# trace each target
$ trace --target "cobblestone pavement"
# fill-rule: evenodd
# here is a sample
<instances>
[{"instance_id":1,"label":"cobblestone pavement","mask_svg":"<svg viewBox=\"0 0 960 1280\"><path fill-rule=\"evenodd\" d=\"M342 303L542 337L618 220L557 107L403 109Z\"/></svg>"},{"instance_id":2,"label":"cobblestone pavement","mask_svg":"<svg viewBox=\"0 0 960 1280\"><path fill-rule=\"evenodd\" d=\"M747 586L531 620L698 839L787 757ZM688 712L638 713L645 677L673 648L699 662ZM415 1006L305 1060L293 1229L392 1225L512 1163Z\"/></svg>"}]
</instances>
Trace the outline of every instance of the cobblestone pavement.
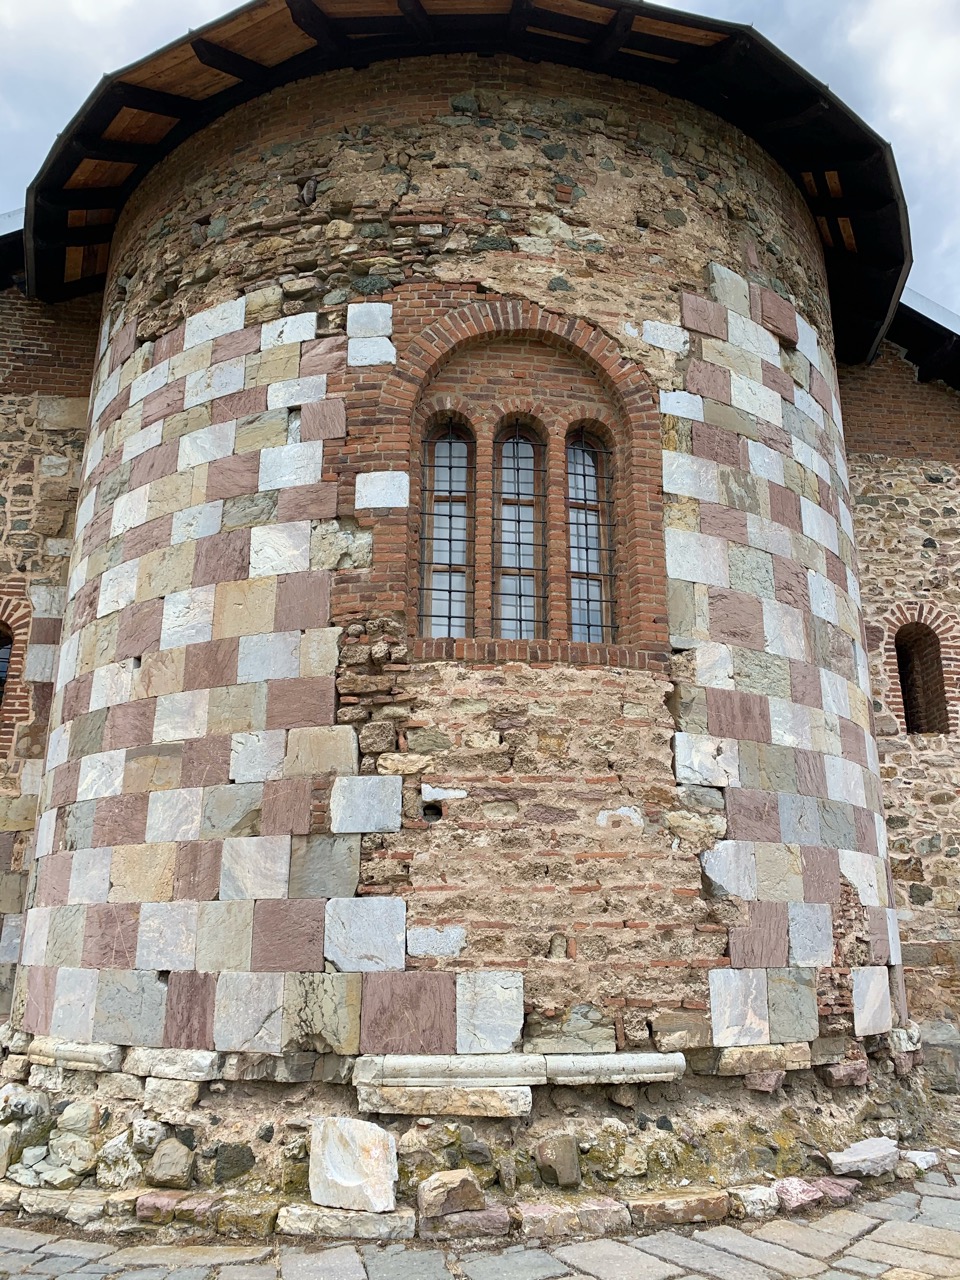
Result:
<instances>
[{"instance_id":1,"label":"cobblestone pavement","mask_svg":"<svg viewBox=\"0 0 960 1280\"><path fill-rule=\"evenodd\" d=\"M812 1220L779 1218L762 1224L664 1230L641 1236L583 1242L516 1245L500 1251L476 1251L467 1247L425 1248L415 1245L335 1244L305 1248L271 1242L257 1246L214 1245L118 1245L0 1226L0 1277L69 1275L72 1280L383 1280L543 1280L563 1276L586 1276L601 1280L816 1280L922 1280L960 1276L960 1188L927 1180L882 1201L859 1204L855 1210L837 1209Z\"/></svg>"}]
</instances>

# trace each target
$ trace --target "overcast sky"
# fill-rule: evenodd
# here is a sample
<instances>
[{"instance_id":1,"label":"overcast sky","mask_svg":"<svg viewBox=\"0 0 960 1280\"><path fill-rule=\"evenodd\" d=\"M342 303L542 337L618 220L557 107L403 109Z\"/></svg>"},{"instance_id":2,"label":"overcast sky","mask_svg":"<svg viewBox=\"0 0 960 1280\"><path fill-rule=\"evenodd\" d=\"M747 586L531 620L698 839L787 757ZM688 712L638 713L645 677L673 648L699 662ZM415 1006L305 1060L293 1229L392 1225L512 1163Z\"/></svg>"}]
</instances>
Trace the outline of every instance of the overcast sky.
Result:
<instances>
[{"instance_id":1,"label":"overcast sky","mask_svg":"<svg viewBox=\"0 0 960 1280\"><path fill-rule=\"evenodd\" d=\"M956 0L690 0L674 7L751 24L832 89L893 144L910 210L915 262L910 285L943 304L960 312L960 76L960 3ZM158 6L139 0L0 0L0 212L23 205L24 191L57 136L105 72L113 71L235 7L224 0L166 0Z\"/></svg>"}]
</instances>

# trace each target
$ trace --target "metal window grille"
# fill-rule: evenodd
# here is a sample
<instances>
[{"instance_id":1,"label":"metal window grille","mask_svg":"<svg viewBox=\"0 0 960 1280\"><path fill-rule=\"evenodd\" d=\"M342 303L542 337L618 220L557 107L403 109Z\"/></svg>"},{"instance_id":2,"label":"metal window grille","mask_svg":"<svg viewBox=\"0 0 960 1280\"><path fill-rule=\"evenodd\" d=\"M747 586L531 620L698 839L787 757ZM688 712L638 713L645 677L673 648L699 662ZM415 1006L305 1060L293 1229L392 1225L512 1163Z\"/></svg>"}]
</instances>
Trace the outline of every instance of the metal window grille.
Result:
<instances>
[{"instance_id":1,"label":"metal window grille","mask_svg":"<svg viewBox=\"0 0 960 1280\"><path fill-rule=\"evenodd\" d=\"M451 422L425 441L423 473L423 508L420 563L420 633L430 637L464 637L472 634L474 617L475 465L474 443L466 430Z\"/></svg>"},{"instance_id":2,"label":"metal window grille","mask_svg":"<svg viewBox=\"0 0 960 1280\"><path fill-rule=\"evenodd\" d=\"M579 429L568 435L566 449L567 471L567 511L569 554L569 598L571 639L576 642L609 643L616 637L613 604L613 505L610 493L610 454L600 443Z\"/></svg>"},{"instance_id":3,"label":"metal window grille","mask_svg":"<svg viewBox=\"0 0 960 1280\"><path fill-rule=\"evenodd\" d=\"M518 424L509 428L497 440L495 450L493 562L493 615L496 635L505 639L532 639L545 637L547 614L545 556L544 448L529 429Z\"/></svg>"}]
</instances>

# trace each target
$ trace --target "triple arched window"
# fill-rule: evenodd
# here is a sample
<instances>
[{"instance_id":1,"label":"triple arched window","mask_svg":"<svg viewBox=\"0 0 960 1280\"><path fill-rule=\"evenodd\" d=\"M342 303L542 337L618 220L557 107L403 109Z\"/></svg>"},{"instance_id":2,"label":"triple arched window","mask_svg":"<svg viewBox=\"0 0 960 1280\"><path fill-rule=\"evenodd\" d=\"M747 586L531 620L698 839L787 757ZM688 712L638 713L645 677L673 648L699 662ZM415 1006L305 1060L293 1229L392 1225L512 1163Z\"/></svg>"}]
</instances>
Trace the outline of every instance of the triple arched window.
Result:
<instances>
[{"instance_id":1,"label":"triple arched window","mask_svg":"<svg viewBox=\"0 0 960 1280\"><path fill-rule=\"evenodd\" d=\"M519 416L503 421L478 455L478 441L467 423L452 416L434 422L423 443L420 573L420 631L423 636L456 638L486 635L508 640L563 638L582 643L611 643L615 636L613 558L614 533L611 455L599 433L581 425L569 429L563 445L563 471L548 464L549 451L537 423Z\"/></svg>"}]
</instances>

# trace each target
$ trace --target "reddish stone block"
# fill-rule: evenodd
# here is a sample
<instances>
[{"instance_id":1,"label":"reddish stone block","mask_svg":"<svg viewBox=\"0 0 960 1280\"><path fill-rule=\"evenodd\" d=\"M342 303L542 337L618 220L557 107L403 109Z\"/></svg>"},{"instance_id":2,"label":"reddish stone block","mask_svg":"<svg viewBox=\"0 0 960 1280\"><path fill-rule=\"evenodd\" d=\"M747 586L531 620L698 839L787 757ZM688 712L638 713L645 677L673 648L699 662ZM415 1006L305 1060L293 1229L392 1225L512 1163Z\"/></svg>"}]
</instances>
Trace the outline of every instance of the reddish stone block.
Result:
<instances>
[{"instance_id":1,"label":"reddish stone block","mask_svg":"<svg viewBox=\"0 0 960 1280\"><path fill-rule=\"evenodd\" d=\"M181 787L201 787L230 783L231 736L222 735L184 741L181 768Z\"/></svg>"},{"instance_id":2,"label":"reddish stone block","mask_svg":"<svg viewBox=\"0 0 960 1280\"><path fill-rule=\"evenodd\" d=\"M253 452L216 459L208 465L205 499L211 501L258 493L259 467L259 452Z\"/></svg>"},{"instance_id":3,"label":"reddish stone block","mask_svg":"<svg viewBox=\"0 0 960 1280\"><path fill-rule=\"evenodd\" d=\"M345 400L337 398L332 398L303 405L301 411L300 435L301 441L308 441L334 439L343 439L346 435L346 415Z\"/></svg>"},{"instance_id":4,"label":"reddish stone block","mask_svg":"<svg viewBox=\"0 0 960 1280\"><path fill-rule=\"evenodd\" d=\"M67 684L64 689L63 707L61 719L64 723L86 713L89 709L93 676L91 671ZM74 615L74 624L77 620L76 609Z\"/></svg>"},{"instance_id":5,"label":"reddish stone block","mask_svg":"<svg viewBox=\"0 0 960 1280\"><path fill-rule=\"evenodd\" d=\"M879 856L879 848L876 829L876 825L873 812L864 808L854 807L854 821L857 838L857 850L875 856ZM888 901L894 902L895 898L891 896ZM889 871L888 862L886 865Z\"/></svg>"},{"instance_id":6,"label":"reddish stone block","mask_svg":"<svg viewBox=\"0 0 960 1280\"><path fill-rule=\"evenodd\" d=\"M266 724L267 729L306 727L334 724L335 715L335 683L333 677L317 677L313 678L268 681L268 694Z\"/></svg>"},{"instance_id":7,"label":"reddish stone block","mask_svg":"<svg viewBox=\"0 0 960 1280\"><path fill-rule=\"evenodd\" d=\"M760 310L760 323L766 328L791 346L796 346L799 337L796 312L792 304L770 289L763 288L759 289Z\"/></svg>"},{"instance_id":8,"label":"reddish stone block","mask_svg":"<svg viewBox=\"0 0 960 1280\"><path fill-rule=\"evenodd\" d=\"M192 586L197 587L224 582L245 581L249 574L250 550L250 529L240 528L202 538L197 541Z\"/></svg>"},{"instance_id":9,"label":"reddish stone block","mask_svg":"<svg viewBox=\"0 0 960 1280\"><path fill-rule=\"evenodd\" d=\"M799 704L822 709L822 692L819 669L811 664L791 659L790 664L791 694L792 701Z\"/></svg>"},{"instance_id":10,"label":"reddish stone block","mask_svg":"<svg viewBox=\"0 0 960 1280\"><path fill-rule=\"evenodd\" d=\"M76 800L80 764L79 760L73 760L59 766L54 771L50 798L53 806L59 806L70 803Z\"/></svg>"},{"instance_id":11,"label":"reddish stone block","mask_svg":"<svg viewBox=\"0 0 960 1280\"><path fill-rule=\"evenodd\" d=\"M130 530L123 537L123 560L127 561L156 550L166 549L171 545L172 523L172 513Z\"/></svg>"},{"instance_id":12,"label":"reddish stone block","mask_svg":"<svg viewBox=\"0 0 960 1280\"><path fill-rule=\"evenodd\" d=\"M798 533L802 530L802 525L799 495L788 489L773 482L769 482L769 490L771 519Z\"/></svg>"},{"instance_id":13,"label":"reddish stone block","mask_svg":"<svg viewBox=\"0 0 960 1280\"><path fill-rule=\"evenodd\" d=\"M264 782L260 835L305 835L310 833L311 819L312 780L307 777L268 781Z\"/></svg>"},{"instance_id":14,"label":"reddish stone block","mask_svg":"<svg viewBox=\"0 0 960 1280\"><path fill-rule=\"evenodd\" d=\"M779 601L805 613L810 612L810 599L807 572L803 566L795 561L774 554L773 561L775 598Z\"/></svg>"},{"instance_id":15,"label":"reddish stone block","mask_svg":"<svg viewBox=\"0 0 960 1280\"><path fill-rule=\"evenodd\" d=\"M24 1010L22 1017L22 1029L32 1035L48 1035L53 1014L56 981L58 969L46 966L31 966L26 969L26 988Z\"/></svg>"},{"instance_id":16,"label":"reddish stone block","mask_svg":"<svg viewBox=\"0 0 960 1280\"><path fill-rule=\"evenodd\" d=\"M821 753L797 748L794 752L794 758L797 781L798 794L825 799L829 798L827 786L824 759Z\"/></svg>"},{"instance_id":17,"label":"reddish stone block","mask_svg":"<svg viewBox=\"0 0 960 1280\"><path fill-rule=\"evenodd\" d=\"M221 869L222 841L218 840L184 842L179 845L176 856L173 887L173 899L183 901L212 901L218 898Z\"/></svg>"},{"instance_id":18,"label":"reddish stone block","mask_svg":"<svg viewBox=\"0 0 960 1280\"><path fill-rule=\"evenodd\" d=\"M866 1060L855 1060L828 1065L821 1068L821 1076L831 1088L838 1088L855 1086L860 1087L866 1086L869 1082L869 1068Z\"/></svg>"},{"instance_id":19,"label":"reddish stone block","mask_svg":"<svg viewBox=\"0 0 960 1280\"><path fill-rule=\"evenodd\" d=\"M144 792L111 797L103 797L97 800L94 817L93 835L94 847L104 847L114 845L139 844L145 842L145 835L149 794Z\"/></svg>"},{"instance_id":20,"label":"reddish stone block","mask_svg":"<svg viewBox=\"0 0 960 1280\"><path fill-rule=\"evenodd\" d=\"M779 902L750 902L746 904L749 922L747 926L731 928L729 936L729 951L731 968L767 968L786 967L788 963L788 923L787 904Z\"/></svg>"},{"instance_id":21,"label":"reddish stone block","mask_svg":"<svg viewBox=\"0 0 960 1280\"><path fill-rule=\"evenodd\" d=\"M211 423L230 421L265 412L267 408L267 386L261 386L246 389L214 400L211 405Z\"/></svg>"},{"instance_id":22,"label":"reddish stone block","mask_svg":"<svg viewBox=\"0 0 960 1280\"><path fill-rule=\"evenodd\" d=\"M86 968L108 968L135 969L140 908L138 903L91 904L87 908L81 965Z\"/></svg>"},{"instance_id":23,"label":"reddish stone block","mask_svg":"<svg viewBox=\"0 0 960 1280\"><path fill-rule=\"evenodd\" d=\"M841 717L839 723L841 742L841 754L846 758L853 760L864 768L868 767L865 732L860 726L851 721Z\"/></svg>"},{"instance_id":24,"label":"reddish stone block","mask_svg":"<svg viewBox=\"0 0 960 1280\"><path fill-rule=\"evenodd\" d=\"M866 917L870 957L869 965L884 966L890 963L890 950L889 937L885 908L868 906L864 908Z\"/></svg>"},{"instance_id":25,"label":"reddish stone block","mask_svg":"<svg viewBox=\"0 0 960 1280\"><path fill-rule=\"evenodd\" d=\"M279 575L277 582L277 592L274 623L276 632L325 628L330 625L330 575L328 571L318 571Z\"/></svg>"},{"instance_id":26,"label":"reddish stone block","mask_svg":"<svg viewBox=\"0 0 960 1280\"><path fill-rule=\"evenodd\" d=\"M227 637L221 639L185 646L183 690L209 689L236 684L237 677L239 642L238 637Z\"/></svg>"},{"instance_id":27,"label":"reddish stone block","mask_svg":"<svg viewBox=\"0 0 960 1280\"><path fill-rule=\"evenodd\" d=\"M135 1215L138 1221L163 1224L172 1222L176 1205L189 1193L185 1191L167 1190L150 1190L137 1197ZM164 1046L168 1047L181 1047L179 1046Z\"/></svg>"},{"instance_id":28,"label":"reddish stone block","mask_svg":"<svg viewBox=\"0 0 960 1280\"><path fill-rule=\"evenodd\" d=\"M261 326L255 325L219 336L213 340L210 364L215 364L259 351L261 343Z\"/></svg>"},{"instance_id":29,"label":"reddish stone block","mask_svg":"<svg viewBox=\"0 0 960 1280\"><path fill-rule=\"evenodd\" d=\"M50 907L64 905L67 901L73 858L70 853L53 853L39 859L34 905L40 907Z\"/></svg>"},{"instance_id":30,"label":"reddish stone block","mask_svg":"<svg viewBox=\"0 0 960 1280\"><path fill-rule=\"evenodd\" d=\"M333 519L337 514L338 485L333 482L321 482L316 484L281 489L278 494L277 511L277 521L282 522L312 519Z\"/></svg>"},{"instance_id":31,"label":"reddish stone block","mask_svg":"<svg viewBox=\"0 0 960 1280\"><path fill-rule=\"evenodd\" d=\"M724 465L739 468L741 464L740 457L740 439L734 432L706 423L694 422L692 434L692 451L694 456L707 458Z\"/></svg>"},{"instance_id":32,"label":"reddish stone block","mask_svg":"<svg viewBox=\"0 0 960 1280\"><path fill-rule=\"evenodd\" d=\"M37 644L56 644L60 641L62 629L62 620L58 618L34 618L31 623L30 630L30 643Z\"/></svg>"},{"instance_id":33,"label":"reddish stone block","mask_svg":"<svg viewBox=\"0 0 960 1280\"><path fill-rule=\"evenodd\" d=\"M136 346L137 320L133 319L126 323L114 337L110 345L110 352L108 365L110 373L121 365L134 353Z\"/></svg>"},{"instance_id":34,"label":"reddish stone block","mask_svg":"<svg viewBox=\"0 0 960 1280\"><path fill-rule=\"evenodd\" d=\"M731 542L741 545L748 545L749 539L746 513L737 509L710 503L700 503L700 531L705 534L721 537Z\"/></svg>"},{"instance_id":35,"label":"reddish stone block","mask_svg":"<svg viewBox=\"0 0 960 1280\"><path fill-rule=\"evenodd\" d=\"M113 510L111 506L96 515L84 531L82 545L84 555L89 555L109 541Z\"/></svg>"},{"instance_id":36,"label":"reddish stone block","mask_svg":"<svg viewBox=\"0 0 960 1280\"><path fill-rule=\"evenodd\" d=\"M103 739L103 750L109 750L142 746L152 743L156 706L156 698L146 698L127 703L118 704L110 708L107 715Z\"/></svg>"},{"instance_id":37,"label":"reddish stone block","mask_svg":"<svg viewBox=\"0 0 960 1280\"><path fill-rule=\"evenodd\" d=\"M153 356L154 365L182 352L186 324L181 323L178 327L170 331L156 341Z\"/></svg>"},{"instance_id":38,"label":"reddish stone block","mask_svg":"<svg viewBox=\"0 0 960 1280\"><path fill-rule=\"evenodd\" d=\"M273 899L255 902L254 912L251 969L255 972L322 972L324 968L323 937L326 899L301 899L293 900Z\"/></svg>"},{"instance_id":39,"label":"reddish stone block","mask_svg":"<svg viewBox=\"0 0 960 1280\"><path fill-rule=\"evenodd\" d=\"M829 386L820 371L811 365L810 372L810 393L813 397L827 413L832 413L832 394Z\"/></svg>"},{"instance_id":40,"label":"reddish stone block","mask_svg":"<svg viewBox=\"0 0 960 1280\"><path fill-rule=\"evenodd\" d=\"M801 846L801 861L805 903L837 903L840 899L840 886L839 855L835 849L812 846Z\"/></svg>"},{"instance_id":41,"label":"reddish stone block","mask_svg":"<svg viewBox=\"0 0 960 1280\"><path fill-rule=\"evenodd\" d=\"M845 566L842 560L829 549L825 549L826 575L831 582L845 592L848 590L848 580Z\"/></svg>"},{"instance_id":42,"label":"reddish stone block","mask_svg":"<svg viewBox=\"0 0 960 1280\"><path fill-rule=\"evenodd\" d=\"M709 632L712 641L753 649L763 649L765 642L762 606L758 598L743 592L708 586L709 618Z\"/></svg>"},{"instance_id":43,"label":"reddish stone block","mask_svg":"<svg viewBox=\"0 0 960 1280\"><path fill-rule=\"evenodd\" d=\"M163 1048L207 1049L213 1045L213 1029L216 983L216 974L184 971L174 971L169 973L165 1021L162 1044Z\"/></svg>"},{"instance_id":44,"label":"reddish stone block","mask_svg":"<svg viewBox=\"0 0 960 1280\"><path fill-rule=\"evenodd\" d=\"M736 738L742 740L769 743L771 739L770 713L768 699L762 695L735 690L708 688L706 692L708 719L708 732L714 736Z\"/></svg>"},{"instance_id":45,"label":"reddish stone block","mask_svg":"<svg viewBox=\"0 0 960 1280\"><path fill-rule=\"evenodd\" d=\"M738 788L728 788L726 792L727 812L727 838L733 840L751 840L777 843L781 841L781 832L778 802L776 793Z\"/></svg>"},{"instance_id":46,"label":"reddish stone block","mask_svg":"<svg viewBox=\"0 0 960 1280\"><path fill-rule=\"evenodd\" d=\"M130 465L129 488L132 490L176 472L178 460L178 441L172 440L148 450L134 458Z\"/></svg>"},{"instance_id":47,"label":"reddish stone block","mask_svg":"<svg viewBox=\"0 0 960 1280\"><path fill-rule=\"evenodd\" d=\"M729 369L693 358L689 365L686 377L686 390L694 394L725 404L731 404L731 374Z\"/></svg>"},{"instance_id":48,"label":"reddish stone block","mask_svg":"<svg viewBox=\"0 0 960 1280\"><path fill-rule=\"evenodd\" d=\"M456 976L450 972L392 971L364 974L362 989L360 1053L451 1054L456 1051Z\"/></svg>"},{"instance_id":49,"label":"reddish stone block","mask_svg":"<svg viewBox=\"0 0 960 1280\"><path fill-rule=\"evenodd\" d=\"M709 299L699 297L685 292L681 299L681 322L684 327L692 331L724 340L728 338L727 311L722 305Z\"/></svg>"},{"instance_id":50,"label":"reddish stone block","mask_svg":"<svg viewBox=\"0 0 960 1280\"><path fill-rule=\"evenodd\" d=\"M120 612L116 656L118 660L128 658L139 657L148 652L156 652L159 648L163 611L163 601L158 599L131 605Z\"/></svg>"},{"instance_id":51,"label":"reddish stone block","mask_svg":"<svg viewBox=\"0 0 960 1280\"><path fill-rule=\"evenodd\" d=\"M164 385L144 398L141 423L141 427L146 427L159 420L183 411L185 395L185 377Z\"/></svg>"},{"instance_id":52,"label":"reddish stone block","mask_svg":"<svg viewBox=\"0 0 960 1280\"><path fill-rule=\"evenodd\" d=\"M339 372L346 369L347 340L342 335L311 340L302 344L301 351L300 376L305 377Z\"/></svg>"},{"instance_id":53,"label":"reddish stone block","mask_svg":"<svg viewBox=\"0 0 960 1280\"><path fill-rule=\"evenodd\" d=\"M763 385L775 391L784 399L792 403L794 399L795 384L792 377L778 366L762 361L761 373Z\"/></svg>"}]
</instances>

